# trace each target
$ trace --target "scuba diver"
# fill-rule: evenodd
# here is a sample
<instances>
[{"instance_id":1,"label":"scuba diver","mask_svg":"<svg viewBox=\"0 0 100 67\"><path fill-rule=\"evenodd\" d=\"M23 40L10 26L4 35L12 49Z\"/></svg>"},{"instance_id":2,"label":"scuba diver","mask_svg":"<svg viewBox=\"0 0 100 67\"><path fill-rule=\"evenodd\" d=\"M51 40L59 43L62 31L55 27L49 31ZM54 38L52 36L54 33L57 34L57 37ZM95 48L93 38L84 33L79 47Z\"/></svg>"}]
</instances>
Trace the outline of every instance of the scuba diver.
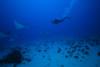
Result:
<instances>
[{"instance_id":1,"label":"scuba diver","mask_svg":"<svg viewBox=\"0 0 100 67\"><path fill-rule=\"evenodd\" d=\"M69 19L71 18L67 16L62 19L59 19L55 18L52 22L52 24L58 24L63 22L67 19Z\"/></svg>"}]
</instances>

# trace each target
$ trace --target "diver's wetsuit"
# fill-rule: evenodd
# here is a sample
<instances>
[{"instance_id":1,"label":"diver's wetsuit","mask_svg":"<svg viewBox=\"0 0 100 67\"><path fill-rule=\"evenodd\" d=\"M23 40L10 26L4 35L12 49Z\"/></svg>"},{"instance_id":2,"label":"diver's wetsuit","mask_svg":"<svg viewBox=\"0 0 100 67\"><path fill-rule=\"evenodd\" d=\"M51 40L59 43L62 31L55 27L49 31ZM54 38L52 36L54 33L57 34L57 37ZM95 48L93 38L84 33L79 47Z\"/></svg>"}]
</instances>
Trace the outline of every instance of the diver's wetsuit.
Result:
<instances>
[{"instance_id":1,"label":"diver's wetsuit","mask_svg":"<svg viewBox=\"0 0 100 67\"><path fill-rule=\"evenodd\" d=\"M55 19L51 22L54 24L57 24L62 23L65 19L69 19L71 18L67 16L62 19Z\"/></svg>"}]
</instances>

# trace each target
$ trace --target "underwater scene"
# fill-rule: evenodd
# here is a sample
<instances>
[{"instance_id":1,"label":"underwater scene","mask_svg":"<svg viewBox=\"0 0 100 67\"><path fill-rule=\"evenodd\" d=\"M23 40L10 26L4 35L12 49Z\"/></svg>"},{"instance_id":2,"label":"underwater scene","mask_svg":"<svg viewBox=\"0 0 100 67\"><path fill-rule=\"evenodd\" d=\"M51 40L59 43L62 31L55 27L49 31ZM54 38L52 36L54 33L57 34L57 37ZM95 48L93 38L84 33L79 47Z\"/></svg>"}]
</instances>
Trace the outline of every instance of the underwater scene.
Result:
<instances>
[{"instance_id":1,"label":"underwater scene","mask_svg":"<svg viewBox=\"0 0 100 67\"><path fill-rule=\"evenodd\" d=\"M100 0L0 0L0 67L100 67Z\"/></svg>"}]
</instances>

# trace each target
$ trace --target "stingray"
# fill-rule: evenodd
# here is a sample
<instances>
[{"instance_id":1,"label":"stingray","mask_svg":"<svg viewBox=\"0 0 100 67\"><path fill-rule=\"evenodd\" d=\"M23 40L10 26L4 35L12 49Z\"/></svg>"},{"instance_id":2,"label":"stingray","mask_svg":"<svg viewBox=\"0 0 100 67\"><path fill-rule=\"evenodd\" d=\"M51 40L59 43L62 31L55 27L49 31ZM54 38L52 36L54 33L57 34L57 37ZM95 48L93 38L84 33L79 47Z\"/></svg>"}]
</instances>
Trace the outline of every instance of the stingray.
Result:
<instances>
[{"instance_id":1,"label":"stingray","mask_svg":"<svg viewBox=\"0 0 100 67\"><path fill-rule=\"evenodd\" d=\"M19 22L15 20L15 22L14 20L16 30L25 28L25 26Z\"/></svg>"},{"instance_id":2,"label":"stingray","mask_svg":"<svg viewBox=\"0 0 100 67\"><path fill-rule=\"evenodd\" d=\"M69 19L71 18L67 16L61 19L59 19L55 18L52 22L52 24L58 24L63 22L67 19Z\"/></svg>"}]
</instances>

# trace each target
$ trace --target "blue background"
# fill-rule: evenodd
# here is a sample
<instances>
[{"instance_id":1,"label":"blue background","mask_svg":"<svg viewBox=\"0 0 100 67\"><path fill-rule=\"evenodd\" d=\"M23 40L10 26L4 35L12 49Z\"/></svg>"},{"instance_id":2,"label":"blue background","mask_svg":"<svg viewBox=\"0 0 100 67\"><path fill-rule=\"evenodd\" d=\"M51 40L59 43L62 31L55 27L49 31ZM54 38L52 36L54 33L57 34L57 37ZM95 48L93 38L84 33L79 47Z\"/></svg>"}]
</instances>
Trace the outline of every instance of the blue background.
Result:
<instances>
[{"instance_id":1,"label":"blue background","mask_svg":"<svg viewBox=\"0 0 100 67\"><path fill-rule=\"evenodd\" d=\"M31 41L38 40L51 40L68 39L81 39L96 38L100 38L100 2L99 0L0 0L0 32L2 32L8 35L8 37L2 38L0 38L1 43L0 45L4 44L7 48L7 46L15 44L14 46L26 43ZM52 20L56 18L62 19L61 18L65 17L66 16L72 17L70 19L66 19L65 21L61 23L56 25L54 24L52 24ZM16 21L24 26L24 28L20 29L16 29L15 25L15 21ZM14 41L9 41L10 38L14 39ZM32 66L37 67L39 66L34 66L34 65ZM55 66L50 66L53 67L57 67ZM65 67L67 67L66 65ZM70 65L69 67L71 67Z\"/></svg>"}]
</instances>

